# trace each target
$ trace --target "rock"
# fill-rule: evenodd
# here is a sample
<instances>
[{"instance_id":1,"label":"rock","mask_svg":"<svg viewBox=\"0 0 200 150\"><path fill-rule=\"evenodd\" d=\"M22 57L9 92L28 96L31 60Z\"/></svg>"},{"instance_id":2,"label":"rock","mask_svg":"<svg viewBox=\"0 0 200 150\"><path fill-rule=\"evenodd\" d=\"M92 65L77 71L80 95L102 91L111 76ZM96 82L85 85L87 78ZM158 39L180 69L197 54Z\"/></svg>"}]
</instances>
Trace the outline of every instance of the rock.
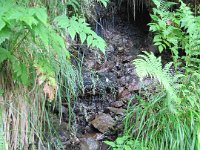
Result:
<instances>
[{"instance_id":1,"label":"rock","mask_svg":"<svg viewBox=\"0 0 200 150\"><path fill-rule=\"evenodd\" d=\"M123 43L127 43L129 41L125 38L122 39Z\"/></svg>"},{"instance_id":2,"label":"rock","mask_svg":"<svg viewBox=\"0 0 200 150\"><path fill-rule=\"evenodd\" d=\"M124 98L129 97L130 93L128 89L124 89L126 90L123 90L123 92L118 94L118 98Z\"/></svg>"},{"instance_id":3,"label":"rock","mask_svg":"<svg viewBox=\"0 0 200 150\"><path fill-rule=\"evenodd\" d=\"M96 118L92 121L91 122L92 125L102 133L107 133L105 132L109 131L109 129L113 128L114 124L115 126L115 122L114 120L109 114L101 113L100 114L96 116Z\"/></svg>"},{"instance_id":4,"label":"rock","mask_svg":"<svg viewBox=\"0 0 200 150\"><path fill-rule=\"evenodd\" d=\"M93 69L96 63L94 60L87 60L84 64L86 67L87 65L87 68L91 69L92 67Z\"/></svg>"},{"instance_id":5,"label":"rock","mask_svg":"<svg viewBox=\"0 0 200 150\"><path fill-rule=\"evenodd\" d=\"M118 90L118 94L121 95L124 90L124 87L119 87Z\"/></svg>"},{"instance_id":6,"label":"rock","mask_svg":"<svg viewBox=\"0 0 200 150\"><path fill-rule=\"evenodd\" d=\"M115 51L115 49L113 45L111 44L110 43L106 49L106 52L110 53Z\"/></svg>"},{"instance_id":7,"label":"rock","mask_svg":"<svg viewBox=\"0 0 200 150\"><path fill-rule=\"evenodd\" d=\"M89 72L85 72L84 74L83 72L83 79L84 91L86 95L87 95L104 94L107 89L108 91L112 89L114 91L117 87L117 82L116 84L117 79L116 75L114 73L110 72L98 72L95 74L93 74Z\"/></svg>"},{"instance_id":8,"label":"rock","mask_svg":"<svg viewBox=\"0 0 200 150\"><path fill-rule=\"evenodd\" d=\"M112 112L117 115L124 115L125 109L120 108L108 107L106 108L111 112Z\"/></svg>"},{"instance_id":9,"label":"rock","mask_svg":"<svg viewBox=\"0 0 200 150\"><path fill-rule=\"evenodd\" d=\"M124 48L122 47L118 47L118 52L123 52L124 50Z\"/></svg>"},{"instance_id":10,"label":"rock","mask_svg":"<svg viewBox=\"0 0 200 150\"><path fill-rule=\"evenodd\" d=\"M127 89L128 87L129 92L134 91L138 91L140 88L140 84L139 86L140 83L135 81L134 79L128 86Z\"/></svg>"},{"instance_id":11,"label":"rock","mask_svg":"<svg viewBox=\"0 0 200 150\"><path fill-rule=\"evenodd\" d=\"M124 105L123 101L116 101L112 103L111 106L117 108L122 107Z\"/></svg>"},{"instance_id":12,"label":"rock","mask_svg":"<svg viewBox=\"0 0 200 150\"><path fill-rule=\"evenodd\" d=\"M89 138L82 138L80 144L80 146L81 150L99 150L99 142L93 138L91 137L87 137Z\"/></svg>"},{"instance_id":13,"label":"rock","mask_svg":"<svg viewBox=\"0 0 200 150\"><path fill-rule=\"evenodd\" d=\"M123 64L128 63L132 61L133 61L133 56L125 56L123 59L122 63L125 63Z\"/></svg>"},{"instance_id":14,"label":"rock","mask_svg":"<svg viewBox=\"0 0 200 150\"><path fill-rule=\"evenodd\" d=\"M125 79L126 83L127 82L131 79L131 76L126 76Z\"/></svg>"},{"instance_id":15,"label":"rock","mask_svg":"<svg viewBox=\"0 0 200 150\"><path fill-rule=\"evenodd\" d=\"M123 86L127 85L126 84L126 78L127 77L123 76L120 78L120 84Z\"/></svg>"},{"instance_id":16,"label":"rock","mask_svg":"<svg viewBox=\"0 0 200 150\"><path fill-rule=\"evenodd\" d=\"M101 143L99 141L104 139L105 138L104 134L98 133L89 133L82 135L80 139L80 146L81 150L98 150L100 149L100 145Z\"/></svg>"}]
</instances>

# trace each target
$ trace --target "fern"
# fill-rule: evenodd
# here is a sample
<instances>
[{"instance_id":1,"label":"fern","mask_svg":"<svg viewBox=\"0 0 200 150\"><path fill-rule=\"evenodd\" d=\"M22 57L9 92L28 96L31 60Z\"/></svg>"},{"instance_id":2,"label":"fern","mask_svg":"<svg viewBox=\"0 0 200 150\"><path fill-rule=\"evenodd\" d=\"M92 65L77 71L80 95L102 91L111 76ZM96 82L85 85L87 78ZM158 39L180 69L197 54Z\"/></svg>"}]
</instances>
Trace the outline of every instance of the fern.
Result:
<instances>
[{"instance_id":1,"label":"fern","mask_svg":"<svg viewBox=\"0 0 200 150\"><path fill-rule=\"evenodd\" d=\"M154 1L155 5L158 7L153 9L154 14L150 16L153 18L153 22L149 24L150 26L150 30L154 32L155 34L154 38L154 42L158 47L160 52L161 52L165 49L170 49L173 54L173 58L176 66L176 64L179 58L179 54L178 49L182 48L185 52L186 53L186 57L182 57L182 58L186 63L187 68L190 67L199 68L200 60L199 61L200 49L200 20L199 22L200 16L194 16L194 14L189 7L180 0L181 5L180 6L176 11L172 12L171 13L168 9L164 9L162 6L161 1L155 0ZM169 2L164 2L167 3Z\"/></svg>"},{"instance_id":2,"label":"fern","mask_svg":"<svg viewBox=\"0 0 200 150\"><path fill-rule=\"evenodd\" d=\"M145 55L139 55L140 58L134 60L133 63L135 66L137 75L138 75L141 81L146 77L150 76L152 78L156 79L163 87L166 90L168 98L168 105L171 110L172 106L173 104L174 106L174 102L178 102L178 98L177 98L175 89L173 84L175 84L175 78L173 78L170 72L170 68L172 64L173 63L169 63L164 66L164 68L162 68L161 58L156 58L153 53L144 52Z\"/></svg>"},{"instance_id":3,"label":"fern","mask_svg":"<svg viewBox=\"0 0 200 150\"><path fill-rule=\"evenodd\" d=\"M187 5L182 2L181 1L181 6L179 11L181 18L181 22L180 26L186 30L186 43L184 43L186 55L185 59L186 63L186 65L192 67L190 66L195 67L198 69L200 66L200 60L198 56L200 55L200 20L199 22L200 16L194 16L193 12L191 10Z\"/></svg>"},{"instance_id":4,"label":"fern","mask_svg":"<svg viewBox=\"0 0 200 150\"><path fill-rule=\"evenodd\" d=\"M64 29L68 31L72 39L73 40L74 40L76 35L78 34L80 38L81 42L82 43L86 42L88 46L91 46L99 48L103 53L105 53L105 49L106 45L105 41L100 37L93 31L92 30L85 21L85 19L83 18L78 18L74 16L73 16L70 18L66 16L57 16L54 21L58 26L59 28Z\"/></svg>"},{"instance_id":5,"label":"fern","mask_svg":"<svg viewBox=\"0 0 200 150\"><path fill-rule=\"evenodd\" d=\"M2 20L0 27L0 35L2 35L0 39L0 64L7 60L12 64L11 66L13 80L19 81L25 85L29 85L34 80L30 80L30 72L34 71L30 69L35 65L39 68L43 67L44 68L47 66L51 66L52 62L48 61L47 55L51 54L55 58L51 60L55 60L57 56L57 61L59 62L63 60L69 59L70 55L68 51L66 50L65 43L62 37L57 34L47 22L47 14L44 8L28 8L23 7L13 4L8 3L8 4L3 3L2 6L4 6L3 11L0 12L0 20ZM40 57L40 54L45 59L46 65L38 66L37 64L32 64L32 62ZM30 47L29 46L27 51L24 45L28 40L27 46L31 42L41 51L35 50ZM48 76L50 70L46 69L42 69L46 71L43 75L47 75L46 80L52 80L52 76ZM13 32L16 32L15 36L11 36ZM13 41L17 41L13 44L12 43ZM32 67L27 67L31 65Z\"/></svg>"}]
</instances>

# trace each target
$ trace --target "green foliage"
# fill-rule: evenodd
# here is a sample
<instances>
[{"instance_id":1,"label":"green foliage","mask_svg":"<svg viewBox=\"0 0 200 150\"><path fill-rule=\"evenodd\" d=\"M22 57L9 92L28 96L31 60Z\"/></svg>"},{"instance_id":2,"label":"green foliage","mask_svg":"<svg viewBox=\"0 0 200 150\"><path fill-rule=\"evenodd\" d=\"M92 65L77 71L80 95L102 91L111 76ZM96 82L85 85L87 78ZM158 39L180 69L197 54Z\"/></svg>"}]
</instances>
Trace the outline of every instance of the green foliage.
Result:
<instances>
[{"instance_id":1,"label":"green foliage","mask_svg":"<svg viewBox=\"0 0 200 150\"><path fill-rule=\"evenodd\" d=\"M5 139L3 130L5 130L1 125L1 116L0 119L0 147L4 140L6 140L9 149L37 149L35 145L43 146L43 142L54 145L49 141L54 135L53 126L49 118L49 111L45 108L48 99L51 104L59 107L61 112L62 101L66 100L68 107L68 129L70 129L73 121L73 103L71 101L76 99L78 91L82 82L80 70L71 63L71 55L66 47L66 43L63 37L67 30L74 41L75 36L80 38L81 43L90 46L99 48L104 54L106 45L105 41L94 33L83 18L78 15L83 16L80 9L81 3L83 1L71 0L66 1L50 0L39 0L35 1L29 0L8 0L6 1L0 0L0 71L1 77L0 82L2 90L0 88L0 99L2 95L4 99L3 102L7 108L4 113L6 119L4 125L10 129L10 130L6 132L7 138ZM106 6L108 0L99 0L102 4ZM49 135L47 140L44 132L48 132ZM51 23L56 23L58 26L51 25ZM13 125L9 123L13 121Z\"/></svg>"},{"instance_id":2,"label":"green foliage","mask_svg":"<svg viewBox=\"0 0 200 150\"><path fill-rule=\"evenodd\" d=\"M78 34L80 38L82 45L85 41L86 42L88 46L96 47L100 49L103 53L105 53L105 49L106 45L105 41L100 37L93 31L92 30L85 21L85 19L83 18L78 18L74 16L73 16L70 18L66 16L57 16L54 21L56 22L59 28L64 29L68 31L72 39L73 40L74 40L76 35Z\"/></svg>"},{"instance_id":3,"label":"green foliage","mask_svg":"<svg viewBox=\"0 0 200 150\"><path fill-rule=\"evenodd\" d=\"M49 61L48 55L49 51L56 60L56 56L57 57L62 60L70 57L70 53L66 50L64 40L48 25L47 20L47 14L44 8L27 8L13 4L5 3L7 4L2 4L3 9L0 13L0 20L2 20L0 28L0 33L1 37L0 58L0 62L1 64L7 60L11 63L10 69L12 70L13 78L14 80L19 81L25 85L30 85L30 72L34 71L32 66L37 66L37 70L38 68L43 67L42 71L47 71L42 74L49 74L49 69L44 67L53 65ZM42 56L45 59L41 59L47 64L44 65L32 64ZM36 49L31 47L26 43L32 43ZM15 32L14 37L11 33Z\"/></svg>"},{"instance_id":4,"label":"green foliage","mask_svg":"<svg viewBox=\"0 0 200 150\"><path fill-rule=\"evenodd\" d=\"M147 148L143 147L139 141L131 139L130 137L126 136L121 136L123 137L118 137L114 142L110 141L105 141L104 143L108 145L114 150L147 150Z\"/></svg>"},{"instance_id":5,"label":"green foliage","mask_svg":"<svg viewBox=\"0 0 200 150\"><path fill-rule=\"evenodd\" d=\"M157 58L156 58L153 53L149 53L145 52L144 51L145 55L139 55L140 58L134 60L133 63L135 66L137 75L138 75L141 81L146 77L150 76L151 78L155 78L163 87L166 90L167 94L168 106L172 111L174 104L178 102L178 99L176 95L176 90L174 86L176 80L175 77L172 76L170 72L170 68L172 64L173 63L169 63L164 66L164 68L162 68L161 57Z\"/></svg>"},{"instance_id":6,"label":"green foliage","mask_svg":"<svg viewBox=\"0 0 200 150\"><path fill-rule=\"evenodd\" d=\"M199 103L192 103L195 105L191 105L188 103L182 103L179 107L176 114L169 112L168 109L164 103L165 99L162 94L154 94L151 98L147 100L139 99L139 104L130 107L126 116L126 126L127 131L134 139L142 141L142 145L147 147L150 149L187 149L194 150L199 148L198 138L199 130L200 117L199 112ZM135 117L134 121L132 120L134 115Z\"/></svg>"},{"instance_id":7,"label":"green foliage","mask_svg":"<svg viewBox=\"0 0 200 150\"><path fill-rule=\"evenodd\" d=\"M200 109L200 90L199 80L200 74L193 69L193 74L189 75L187 73L183 74L183 73L178 74L179 78L175 78L175 80L171 77L169 73L169 69L171 65L168 64L167 63L163 70L160 58L156 58L153 54L144 53L147 55L140 55L141 58L134 60L134 63L136 67L136 71L139 77L143 79L144 77L148 75L156 79L163 85L163 89L158 93L151 93L151 96L146 100L139 97L139 103L129 107L127 113L125 121L125 132L131 134L134 138L134 139L142 141L143 145L152 149L189 149L194 150L200 148L199 141ZM171 100L172 97L176 97L177 103L174 104ZM169 111L169 105L174 107L176 111ZM132 126L131 123L134 115L135 118ZM165 91L168 92L168 97L165 96ZM175 82L178 79L179 84Z\"/></svg>"},{"instance_id":8,"label":"green foliage","mask_svg":"<svg viewBox=\"0 0 200 150\"><path fill-rule=\"evenodd\" d=\"M175 11L171 12L160 3L164 1L153 0L157 7L153 9L153 15L151 15L153 23L150 23L150 30L155 33L154 42L158 47L161 53L165 48L172 52L175 66L174 71L175 75L172 76L169 71L171 63L166 64L164 68L162 68L161 59L154 56L146 52L137 59L134 62L138 76L142 79L147 76L149 76L159 81L162 86L159 92L150 93L150 97L138 97L139 103L129 107L127 111L125 122L125 133L130 133L127 135L132 135L132 138L141 141L143 145L151 149L188 149L193 150L200 149L200 132L199 134L200 126L200 88L199 81L200 83L199 61L200 49L199 45L200 33L200 27L199 16L195 16L189 7L181 1L180 7ZM179 55L179 49L182 49L186 53L183 55ZM169 111L169 106L173 106L173 111ZM135 117L133 122L133 116Z\"/></svg>"},{"instance_id":9,"label":"green foliage","mask_svg":"<svg viewBox=\"0 0 200 150\"><path fill-rule=\"evenodd\" d=\"M179 54L178 49L181 49L185 51L186 55L186 57L182 57L186 63L186 66L193 66L199 67L199 61L197 58L200 52L200 41L199 37L200 31L200 23L199 18L200 16L195 16L189 7L181 1L180 0L181 5L180 8L175 11L171 12L161 7L159 1L155 0L154 1L155 5L156 3L156 8L153 9L153 13L151 16L153 22L149 24L150 26L150 31L154 32L155 34L154 38L154 42L158 47L160 52L161 52L165 49L169 49L173 54L173 58L176 63L179 58ZM164 3L169 3L169 7L171 4L170 2L166 2Z\"/></svg>"}]
</instances>

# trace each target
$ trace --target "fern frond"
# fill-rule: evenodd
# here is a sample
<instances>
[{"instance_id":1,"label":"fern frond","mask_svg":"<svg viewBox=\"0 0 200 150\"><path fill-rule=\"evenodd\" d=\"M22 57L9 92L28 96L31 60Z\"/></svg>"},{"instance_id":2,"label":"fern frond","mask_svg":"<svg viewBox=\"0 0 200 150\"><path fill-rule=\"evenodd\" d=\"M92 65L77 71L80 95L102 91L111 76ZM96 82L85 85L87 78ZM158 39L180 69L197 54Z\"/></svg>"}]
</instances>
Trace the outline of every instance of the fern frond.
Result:
<instances>
[{"instance_id":1,"label":"fern frond","mask_svg":"<svg viewBox=\"0 0 200 150\"><path fill-rule=\"evenodd\" d=\"M164 66L164 68L162 68L161 58L160 57L158 58L152 53L144 52L144 55L139 55L140 58L134 60L133 62L134 66L135 64L136 72L141 81L146 77L150 77L157 80L163 87L167 93L168 97L168 104L171 108L172 104L172 101L177 101L178 99L176 95L175 89L173 88L174 80L170 72L170 68L172 65L172 63L169 63Z\"/></svg>"},{"instance_id":2,"label":"fern frond","mask_svg":"<svg viewBox=\"0 0 200 150\"><path fill-rule=\"evenodd\" d=\"M76 35L79 35L82 45L85 41L86 42L88 46L92 46L98 48L104 53L105 53L106 43L103 39L96 34L86 22L84 18L78 18L75 16L70 17L70 18L66 16L57 16L54 21L57 25L58 27L62 29L67 30L70 35L72 39L73 40L74 40Z\"/></svg>"}]
</instances>

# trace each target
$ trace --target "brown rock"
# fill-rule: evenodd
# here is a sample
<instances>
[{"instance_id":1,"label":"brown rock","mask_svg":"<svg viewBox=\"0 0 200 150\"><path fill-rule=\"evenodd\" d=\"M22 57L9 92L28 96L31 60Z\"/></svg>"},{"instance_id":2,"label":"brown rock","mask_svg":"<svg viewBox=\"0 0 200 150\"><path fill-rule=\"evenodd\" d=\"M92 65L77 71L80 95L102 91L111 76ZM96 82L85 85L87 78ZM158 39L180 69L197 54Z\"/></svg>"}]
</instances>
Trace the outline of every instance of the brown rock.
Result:
<instances>
[{"instance_id":1,"label":"brown rock","mask_svg":"<svg viewBox=\"0 0 200 150\"><path fill-rule=\"evenodd\" d=\"M96 118L92 121L91 122L92 125L102 133L107 133L105 132L109 131L109 129L113 128L114 124L115 126L115 121L113 119L109 114L101 113L100 114L96 116Z\"/></svg>"},{"instance_id":2,"label":"brown rock","mask_svg":"<svg viewBox=\"0 0 200 150\"><path fill-rule=\"evenodd\" d=\"M124 115L125 109L120 108L108 107L107 108L109 111L114 113L115 114L120 115Z\"/></svg>"},{"instance_id":3,"label":"brown rock","mask_svg":"<svg viewBox=\"0 0 200 150\"><path fill-rule=\"evenodd\" d=\"M116 101L112 103L111 106L117 108L122 107L124 105L123 101Z\"/></svg>"},{"instance_id":4,"label":"brown rock","mask_svg":"<svg viewBox=\"0 0 200 150\"><path fill-rule=\"evenodd\" d=\"M138 91L140 88L140 83L134 80L128 85L127 89L128 87L129 92L136 91Z\"/></svg>"},{"instance_id":5,"label":"brown rock","mask_svg":"<svg viewBox=\"0 0 200 150\"><path fill-rule=\"evenodd\" d=\"M123 92L119 94L118 95L119 98L124 98L129 96L130 95L130 91L129 93L128 89L124 89L126 90L123 90Z\"/></svg>"}]
</instances>

